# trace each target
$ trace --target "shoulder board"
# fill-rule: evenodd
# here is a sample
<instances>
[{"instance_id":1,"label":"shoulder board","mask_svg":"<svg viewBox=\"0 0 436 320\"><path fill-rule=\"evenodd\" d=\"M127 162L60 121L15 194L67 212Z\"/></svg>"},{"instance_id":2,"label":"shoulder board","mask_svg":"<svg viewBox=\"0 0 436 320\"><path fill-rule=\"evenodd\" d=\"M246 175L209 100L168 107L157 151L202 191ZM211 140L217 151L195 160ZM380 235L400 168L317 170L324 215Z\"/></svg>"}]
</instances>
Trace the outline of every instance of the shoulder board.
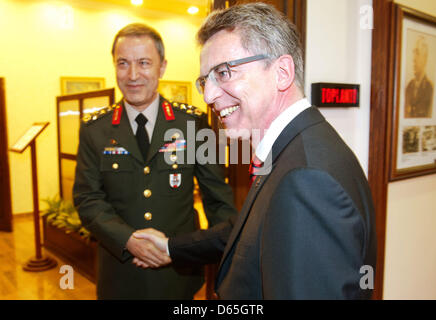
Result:
<instances>
[{"instance_id":1,"label":"shoulder board","mask_svg":"<svg viewBox=\"0 0 436 320\"><path fill-rule=\"evenodd\" d=\"M82 120L85 124L89 124L101 118L105 115L114 110L117 106L117 104L113 104L115 105L105 107L94 112L85 114L82 118Z\"/></svg>"},{"instance_id":2,"label":"shoulder board","mask_svg":"<svg viewBox=\"0 0 436 320\"><path fill-rule=\"evenodd\" d=\"M198 117L202 116L204 113L204 112L194 106L183 103L175 102L171 102L171 104L175 110L179 110L187 114Z\"/></svg>"}]
</instances>

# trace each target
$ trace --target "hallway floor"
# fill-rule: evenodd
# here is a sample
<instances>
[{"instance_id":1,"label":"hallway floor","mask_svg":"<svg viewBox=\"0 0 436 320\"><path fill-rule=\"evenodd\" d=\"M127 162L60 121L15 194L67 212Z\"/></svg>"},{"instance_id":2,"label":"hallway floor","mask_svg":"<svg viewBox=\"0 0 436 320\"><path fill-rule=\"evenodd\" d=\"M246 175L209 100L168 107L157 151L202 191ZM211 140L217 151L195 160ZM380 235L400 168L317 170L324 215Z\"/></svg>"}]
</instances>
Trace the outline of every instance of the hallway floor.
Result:
<instances>
[{"instance_id":1,"label":"hallway floor","mask_svg":"<svg viewBox=\"0 0 436 320\"><path fill-rule=\"evenodd\" d=\"M31 216L28 215L24 216L14 216L13 228L14 232L0 232L0 300L96 300L96 285L76 271L74 274L74 289L62 289L60 286L60 281L64 274L59 273L61 266L67 263L47 250L43 250L43 253L55 259L58 263L57 267L48 271L38 272L27 272L23 270L22 266L28 259L35 256L34 234L33 227L33 220ZM198 299L204 299L204 286L199 292L195 298Z\"/></svg>"},{"instance_id":2,"label":"hallway floor","mask_svg":"<svg viewBox=\"0 0 436 320\"><path fill-rule=\"evenodd\" d=\"M35 256L34 234L33 227L33 220L31 216L28 215L24 216L14 216L13 228L13 232L0 232L0 300L91 300L96 299L95 289L95 285L90 281L77 272L74 273L74 289L61 289L60 284L61 277L65 275L59 273L60 267L67 263L58 257L45 250L43 253L55 259L58 263L57 267L43 272L28 272L23 270L22 266L30 258Z\"/></svg>"}]
</instances>

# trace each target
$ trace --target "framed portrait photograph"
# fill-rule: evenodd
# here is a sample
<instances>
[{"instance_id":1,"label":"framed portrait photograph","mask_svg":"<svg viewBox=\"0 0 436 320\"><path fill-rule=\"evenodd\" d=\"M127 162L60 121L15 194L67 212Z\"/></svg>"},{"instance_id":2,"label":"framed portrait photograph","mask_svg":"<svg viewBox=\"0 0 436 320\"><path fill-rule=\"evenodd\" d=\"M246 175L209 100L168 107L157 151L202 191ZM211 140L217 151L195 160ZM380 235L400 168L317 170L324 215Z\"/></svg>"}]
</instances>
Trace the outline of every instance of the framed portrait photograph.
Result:
<instances>
[{"instance_id":1,"label":"framed portrait photograph","mask_svg":"<svg viewBox=\"0 0 436 320\"><path fill-rule=\"evenodd\" d=\"M92 91L100 90L105 88L105 78L91 77L61 77L61 95L65 95L74 94Z\"/></svg>"},{"instance_id":2,"label":"framed portrait photograph","mask_svg":"<svg viewBox=\"0 0 436 320\"><path fill-rule=\"evenodd\" d=\"M408 8L397 5L395 11L396 19L394 55L394 90L392 120L392 132L390 176L390 181L413 177L425 174L436 173L436 97L435 93L436 75L436 19Z\"/></svg>"},{"instance_id":3,"label":"framed portrait photograph","mask_svg":"<svg viewBox=\"0 0 436 320\"><path fill-rule=\"evenodd\" d=\"M160 80L159 82L158 91L162 96L171 101L189 104L191 104L191 82L178 81L174 81Z\"/></svg>"}]
</instances>

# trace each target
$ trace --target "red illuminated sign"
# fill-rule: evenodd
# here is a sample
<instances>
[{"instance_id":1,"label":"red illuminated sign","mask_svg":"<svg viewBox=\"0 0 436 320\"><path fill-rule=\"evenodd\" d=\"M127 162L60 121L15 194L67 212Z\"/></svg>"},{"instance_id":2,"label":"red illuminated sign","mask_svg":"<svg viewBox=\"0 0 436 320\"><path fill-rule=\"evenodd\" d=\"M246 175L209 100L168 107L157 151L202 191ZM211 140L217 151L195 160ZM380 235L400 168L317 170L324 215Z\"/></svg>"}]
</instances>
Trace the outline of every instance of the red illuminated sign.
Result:
<instances>
[{"instance_id":1,"label":"red illuminated sign","mask_svg":"<svg viewBox=\"0 0 436 320\"><path fill-rule=\"evenodd\" d=\"M325 83L312 83L312 105L319 107L359 107L359 85L349 84Z\"/></svg>"}]
</instances>

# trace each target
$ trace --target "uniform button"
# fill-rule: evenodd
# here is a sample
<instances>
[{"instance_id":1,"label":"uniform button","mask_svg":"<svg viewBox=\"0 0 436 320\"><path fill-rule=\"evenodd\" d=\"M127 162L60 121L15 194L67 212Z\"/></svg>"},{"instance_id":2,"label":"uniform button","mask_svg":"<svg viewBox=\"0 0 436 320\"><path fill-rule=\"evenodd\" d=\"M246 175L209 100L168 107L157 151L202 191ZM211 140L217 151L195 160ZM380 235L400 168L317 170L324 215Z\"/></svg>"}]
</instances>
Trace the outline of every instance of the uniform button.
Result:
<instances>
[{"instance_id":1,"label":"uniform button","mask_svg":"<svg viewBox=\"0 0 436 320\"><path fill-rule=\"evenodd\" d=\"M172 169L177 169L178 167L178 163L177 165L176 163L172 165Z\"/></svg>"},{"instance_id":2,"label":"uniform button","mask_svg":"<svg viewBox=\"0 0 436 320\"><path fill-rule=\"evenodd\" d=\"M113 163L112 166L113 169L116 170L120 167L119 166L118 163Z\"/></svg>"},{"instance_id":3,"label":"uniform button","mask_svg":"<svg viewBox=\"0 0 436 320\"><path fill-rule=\"evenodd\" d=\"M147 189L144 191L144 196L147 198L149 198L152 194L151 190Z\"/></svg>"},{"instance_id":4,"label":"uniform button","mask_svg":"<svg viewBox=\"0 0 436 320\"><path fill-rule=\"evenodd\" d=\"M147 165L144 169L144 174L146 174L146 175L150 173L150 167L148 166Z\"/></svg>"},{"instance_id":5,"label":"uniform button","mask_svg":"<svg viewBox=\"0 0 436 320\"><path fill-rule=\"evenodd\" d=\"M152 220L152 214L149 212L145 213L144 216L145 220L149 221Z\"/></svg>"}]
</instances>

